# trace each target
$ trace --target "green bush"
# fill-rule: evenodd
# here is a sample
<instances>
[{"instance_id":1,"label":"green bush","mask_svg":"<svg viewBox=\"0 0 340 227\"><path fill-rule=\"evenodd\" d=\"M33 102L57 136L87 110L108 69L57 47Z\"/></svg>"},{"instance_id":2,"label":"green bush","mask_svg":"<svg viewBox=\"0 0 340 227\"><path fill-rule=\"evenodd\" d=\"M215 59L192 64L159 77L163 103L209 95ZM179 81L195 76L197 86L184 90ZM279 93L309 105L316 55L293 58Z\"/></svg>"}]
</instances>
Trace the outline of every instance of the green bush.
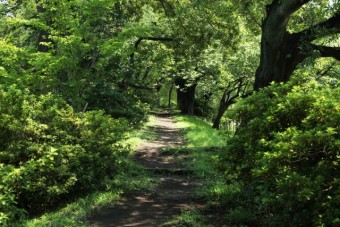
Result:
<instances>
[{"instance_id":1,"label":"green bush","mask_svg":"<svg viewBox=\"0 0 340 227\"><path fill-rule=\"evenodd\" d=\"M99 84L93 88L91 92L92 96L87 99L89 105L89 109L93 110L102 109L108 114L115 118L125 118L134 126L138 126L143 122L147 122L147 112L149 111L149 107L145 104L142 103L132 96L128 94L122 92L112 86L102 85Z\"/></svg>"},{"instance_id":2,"label":"green bush","mask_svg":"<svg viewBox=\"0 0 340 227\"><path fill-rule=\"evenodd\" d=\"M233 198L234 203L228 204L231 208L229 219L230 223L267 226L330 226L340 224L340 211L337 206L340 202L339 155L340 139L339 141L340 109L339 99L340 95L340 89L321 84L315 81L303 81L293 80L285 84L276 84L266 88L239 102L228 116L232 119L237 120L239 126L234 136L228 141L228 145L220 161L220 167L228 176L238 174L234 179L227 179L231 182L236 181L240 188L240 192Z\"/></svg>"},{"instance_id":3,"label":"green bush","mask_svg":"<svg viewBox=\"0 0 340 227\"><path fill-rule=\"evenodd\" d=\"M203 117L210 120L213 119L216 113L216 111L211 104L211 100L206 100L202 98L199 98L195 100L194 111L196 116Z\"/></svg>"},{"instance_id":4,"label":"green bush","mask_svg":"<svg viewBox=\"0 0 340 227\"><path fill-rule=\"evenodd\" d=\"M38 214L62 202L73 198L86 191L103 188L107 177L113 178L119 172L123 171L126 166L126 158L129 152L118 144L128 129L128 123L124 120L111 118L102 111L91 111L83 113L75 113L71 107L66 104L60 99L50 94L37 96L31 94L27 91L22 91L13 86L6 88L0 85L0 201L0 224L5 224L10 221L22 217L25 211L31 214Z\"/></svg>"}]
</instances>

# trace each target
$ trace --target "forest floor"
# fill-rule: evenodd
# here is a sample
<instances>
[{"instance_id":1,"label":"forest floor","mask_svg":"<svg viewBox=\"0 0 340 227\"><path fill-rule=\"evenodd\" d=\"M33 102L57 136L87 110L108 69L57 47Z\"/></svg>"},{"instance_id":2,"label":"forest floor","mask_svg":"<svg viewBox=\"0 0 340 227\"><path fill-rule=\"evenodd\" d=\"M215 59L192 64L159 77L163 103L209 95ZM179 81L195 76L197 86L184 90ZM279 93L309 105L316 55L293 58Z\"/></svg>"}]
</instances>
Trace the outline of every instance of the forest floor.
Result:
<instances>
[{"instance_id":1,"label":"forest floor","mask_svg":"<svg viewBox=\"0 0 340 227\"><path fill-rule=\"evenodd\" d=\"M144 142L137 147L135 157L136 161L143 165L146 170L150 171L159 183L155 188L145 191L140 191L127 194L114 206L110 208L106 208L90 220L90 225L94 227L125 226L159 226L179 214L183 211L194 208L200 208L204 206L204 203L195 197L195 190L202 185L201 181L193 177L188 169L186 169L184 163L188 159L186 155L177 155L165 152L168 149L184 146L185 142L178 128L176 128L175 121L170 117L166 115L158 115L153 125L149 127L146 133L154 133L154 139ZM169 226L165 224L162 226Z\"/></svg>"}]
</instances>

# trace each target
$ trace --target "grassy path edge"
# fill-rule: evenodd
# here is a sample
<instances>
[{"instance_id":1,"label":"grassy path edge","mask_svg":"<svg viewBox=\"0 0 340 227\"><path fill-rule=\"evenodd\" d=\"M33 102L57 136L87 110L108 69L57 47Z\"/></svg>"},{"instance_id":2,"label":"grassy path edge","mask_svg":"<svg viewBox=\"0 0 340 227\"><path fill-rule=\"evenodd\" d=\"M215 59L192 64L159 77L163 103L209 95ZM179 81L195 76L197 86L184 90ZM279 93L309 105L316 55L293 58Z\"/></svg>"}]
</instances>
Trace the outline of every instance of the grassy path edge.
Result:
<instances>
[{"instance_id":1,"label":"grassy path edge","mask_svg":"<svg viewBox=\"0 0 340 227\"><path fill-rule=\"evenodd\" d=\"M11 226L26 227L35 227L58 226L78 227L83 226L90 226L87 222L88 218L97 213L103 208L113 206L121 197L125 193L136 190L140 190L150 188L154 186L154 182L141 167L130 159L126 160L130 166L130 172L126 173L122 173L115 177L115 179L108 179L107 187L105 191L95 191L86 196L80 198L55 211L49 212L39 217L31 219L20 220ZM122 141L122 145L130 147L131 151L131 157L133 154L133 150L141 143L146 140L152 139L152 134L145 133L146 128L153 125L154 117L150 116L148 121L141 129L132 131L132 132L128 134L126 141Z\"/></svg>"},{"instance_id":2,"label":"grassy path edge","mask_svg":"<svg viewBox=\"0 0 340 227\"><path fill-rule=\"evenodd\" d=\"M223 193L224 183L220 173L218 171L217 166L218 156L220 151L225 145L225 139L218 131L212 128L211 124L199 118L190 116L177 115L178 116L173 116L177 123L177 127L181 129L182 134L186 141L186 146L177 149L165 151L166 152L171 152L184 153L189 155L188 160L191 160L186 163L187 167L194 175L196 177L200 179L204 182L203 186L196 192L199 197L207 201L209 207L210 205L214 205L214 200L218 198L220 193ZM191 209L184 211L177 217L169 220L161 226L215 226L211 222L211 218L215 218L214 216L205 214L205 211L200 209Z\"/></svg>"},{"instance_id":3,"label":"grassy path edge","mask_svg":"<svg viewBox=\"0 0 340 227\"><path fill-rule=\"evenodd\" d=\"M90 226L87 222L87 218L99 212L102 208L113 206L116 201L120 199L123 193L130 190L146 189L152 187L153 183L151 179L146 175L141 173L143 172L141 167L131 162L133 171L119 175L108 185L107 191L95 192L89 195L79 199L56 211L47 213L38 218L18 222L16 226L34 227L53 226ZM209 123L199 118L187 116L178 115L174 117L177 126L181 131L187 143L186 146L179 148L182 152L188 152L191 157L191 162L187 164L188 169L195 173L195 176L205 180L205 185L197 193L202 197L208 197L214 193L216 197L219 192L217 171L214 165L214 160L217 156L218 149L224 146L225 142L223 138L216 130L212 129ZM163 226L168 226L186 224L194 226L209 226L200 211L193 209L182 212L182 214L175 218L167 221ZM148 126L152 126L154 118L151 116L149 122L140 130L135 130L123 144L129 146L134 150L136 146L146 140L152 140L153 135L144 131Z\"/></svg>"}]
</instances>

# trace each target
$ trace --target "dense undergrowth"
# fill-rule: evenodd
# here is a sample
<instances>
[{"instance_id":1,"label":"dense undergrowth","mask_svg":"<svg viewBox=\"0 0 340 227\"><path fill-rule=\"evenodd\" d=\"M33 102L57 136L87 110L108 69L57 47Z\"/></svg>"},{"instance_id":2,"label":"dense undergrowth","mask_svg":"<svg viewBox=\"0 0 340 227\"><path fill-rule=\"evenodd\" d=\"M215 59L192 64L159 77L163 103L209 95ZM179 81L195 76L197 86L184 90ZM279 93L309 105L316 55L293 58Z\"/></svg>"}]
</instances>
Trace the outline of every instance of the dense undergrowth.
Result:
<instances>
[{"instance_id":1,"label":"dense undergrowth","mask_svg":"<svg viewBox=\"0 0 340 227\"><path fill-rule=\"evenodd\" d=\"M238 122L239 126L234 136L228 140L227 146L220 157L219 166L232 193L226 194L219 201L229 207L226 216L230 224L254 226L334 226L340 224L338 205L340 201L339 179L339 127L340 123L339 106L340 89L335 84L329 85L313 80L299 78L284 84L276 84L266 88L239 102L229 114L230 118Z\"/></svg>"},{"instance_id":2,"label":"dense undergrowth","mask_svg":"<svg viewBox=\"0 0 340 227\"><path fill-rule=\"evenodd\" d=\"M122 145L122 141L126 138L126 134L131 130L131 126L125 118L115 119L99 110L84 112L76 112L60 98L52 94L40 95L34 95L26 90L22 90L14 86L0 87L0 170L0 225L10 225L14 221L41 214L95 190L104 190L119 185L123 185L122 179L130 173L139 169L129 160L130 151L128 146Z\"/></svg>"},{"instance_id":3,"label":"dense undergrowth","mask_svg":"<svg viewBox=\"0 0 340 227\"><path fill-rule=\"evenodd\" d=\"M274 84L240 101L229 112L227 117L238 125L236 132L218 132L212 129L210 124L197 118L185 116L175 116L186 140L186 146L176 149L176 152L184 152L190 156L188 166L204 183L197 194L208 201L208 210L189 210L167 223L176 225L208 226L213 224L209 216L228 226L334 226L339 224L339 166L339 101L340 91L336 84L323 83L313 80L304 80L300 79L283 84ZM39 214L84 195L84 197L54 213L45 214L39 219L19 223L25 226L36 226L57 225L78 226L85 225L84 217L89 216L99 207L110 204L119 197L123 190L150 186L150 181L129 158L131 147L142 139L153 138L149 134L130 130L130 126L125 119L114 119L100 111L93 111L77 113L63 101L52 95L33 95L14 86L1 87L0 149L0 192L0 224L9 226L13 220L23 219L29 215ZM89 191L102 191L87 196ZM219 214L210 214L216 208ZM126 141L128 134L133 137Z\"/></svg>"},{"instance_id":4,"label":"dense undergrowth","mask_svg":"<svg viewBox=\"0 0 340 227\"><path fill-rule=\"evenodd\" d=\"M237 103L229 113L227 117L237 123L238 127L233 136L229 133L223 137L219 134L211 132L207 123L197 119L185 117L177 117L179 124L188 127L183 131L190 148L181 148L181 152L188 152L192 159L188 165L198 177L205 179L203 187L198 191L198 195L208 200L208 210L194 210L185 212L170 223L203 226L213 225L214 221L227 226L337 226L340 222L338 205L340 201L339 178L339 127L340 123L339 106L340 89L334 83L330 85L319 81L298 78L285 84L274 84Z\"/></svg>"}]
</instances>

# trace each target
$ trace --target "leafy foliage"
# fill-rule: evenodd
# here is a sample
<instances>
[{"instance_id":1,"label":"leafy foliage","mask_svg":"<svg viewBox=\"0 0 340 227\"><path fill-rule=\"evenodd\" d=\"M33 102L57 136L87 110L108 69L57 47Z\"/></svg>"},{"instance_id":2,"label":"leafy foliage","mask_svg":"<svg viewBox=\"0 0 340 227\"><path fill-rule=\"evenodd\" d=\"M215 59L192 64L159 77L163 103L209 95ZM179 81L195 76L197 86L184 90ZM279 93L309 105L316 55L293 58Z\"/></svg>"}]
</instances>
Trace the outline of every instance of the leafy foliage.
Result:
<instances>
[{"instance_id":1,"label":"leafy foliage","mask_svg":"<svg viewBox=\"0 0 340 227\"><path fill-rule=\"evenodd\" d=\"M269 30L261 34L273 37L278 27L285 29L277 35L283 35L282 40L291 37L285 44L274 41L274 46L287 47L287 51L270 51L283 56L268 59L278 59L276 72L280 73L294 62L289 73L299 70L299 78L285 85L274 85L238 103L227 119L232 127L238 126L235 136L230 138L224 155L203 156L201 168L210 160L214 169L219 157L225 179L218 177L210 192L211 200L230 203L229 218L231 224L261 225L336 225L339 221L336 206L339 201L338 158L339 134L338 100L339 92L337 79L339 68L338 60L313 61L321 56L338 58L338 29L336 25L339 6L337 1L320 0L314 1L266 1L178 0L149 1L143 0L62 0L30 1L1 1L0 8L0 225L26 215L38 214L81 193L103 187L109 178L114 178L129 167L126 162L127 150L118 144L132 127L137 127L145 120L149 106L168 103L170 89L177 89L177 101L185 103L192 108L196 97L196 113L210 119L222 94L236 95L235 101L242 98L233 82L245 77L249 82L259 62L267 62L257 46L262 27L259 22L276 8L281 12L293 4L297 10L282 18L284 26L269 26ZM205 129L207 125L189 118L194 127L185 131L194 146L224 145L219 135ZM318 81L302 81L302 73L316 76ZM252 90L245 84L244 93ZM297 34L303 35L291 43ZM220 119L224 110L216 113ZM201 139L208 133L209 139ZM301 56L295 59L292 54Z\"/></svg>"},{"instance_id":2,"label":"leafy foliage","mask_svg":"<svg viewBox=\"0 0 340 227\"><path fill-rule=\"evenodd\" d=\"M111 86L98 84L94 86L91 92L92 96L87 98L88 106L88 110L104 110L108 114L115 118L123 118L127 119L132 126L137 126L146 121L147 119L147 113L149 109L149 104L143 103L137 98Z\"/></svg>"},{"instance_id":3,"label":"leafy foliage","mask_svg":"<svg viewBox=\"0 0 340 227\"><path fill-rule=\"evenodd\" d=\"M126 168L126 158L129 152L118 144L127 130L127 122L122 119L112 119L101 111L93 111L82 113L75 113L70 106L66 104L60 99L50 94L37 96L31 94L27 91L22 91L13 86L6 88L0 86L0 131L1 145L0 150L1 175L0 188L2 196L1 201L1 223L5 224L9 221L22 215L24 209L32 214L42 212L60 202L76 196L80 193L104 187L107 177L113 177Z\"/></svg>"},{"instance_id":4,"label":"leafy foliage","mask_svg":"<svg viewBox=\"0 0 340 227\"><path fill-rule=\"evenodd\" d=\"M240 223L250 225L258 224L268 226L326 225L337 225L339 221L339 213L336 207L339 202L339 129L339 88L334 88L314 81L302 80L298 78L286 84L274 84L239 102L229 117L235 119L240 125L235 135L229 139L225 152L220 161L220 166L225 173L230 185L236 186L239 191L233 198L231 213L228 217L231 223Z\"/></svg>"}]
</instances>

